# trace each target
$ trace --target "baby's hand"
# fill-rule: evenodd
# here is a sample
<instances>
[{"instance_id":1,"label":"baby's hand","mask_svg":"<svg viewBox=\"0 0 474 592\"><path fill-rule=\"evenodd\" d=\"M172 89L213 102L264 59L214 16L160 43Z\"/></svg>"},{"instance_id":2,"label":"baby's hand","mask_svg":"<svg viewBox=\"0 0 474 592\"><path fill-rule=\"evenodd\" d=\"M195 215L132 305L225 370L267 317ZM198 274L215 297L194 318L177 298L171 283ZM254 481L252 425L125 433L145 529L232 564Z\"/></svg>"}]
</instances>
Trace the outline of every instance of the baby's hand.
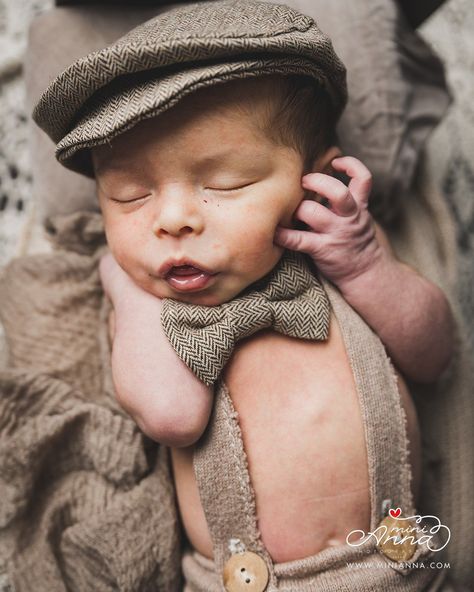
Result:
<instances>
[{"instance_id":1,"label":"baby's hand","mask_svg":"<svg viewBox=\"0 0 474 592\"><path fill-rule=\"evenodd\" d=\"M295 212L295 217L306 223L311 230L298 230L278 227L275 236L275 243L283 247L309 254L322 274L338 286L347 282L371 269L378 261L382 248L377 239L375 224L368 210L368 200L371 187L371 173L360 161L353 157L341 157L333 160L331 164L335 170L345 172L351 179L348 187L336 178L320 173L310 173L302 178L302 187L325 197L329 202L329 208L311 199L303 200Z\"/></svg>"},{"instance_id":2,"label":"baby's hand","mask_svg":"<svg viewBox=\"0 0 474 592\"><path fill-rule=\"evenodd\" d=\"M99 271L104 290L112 302L114 309L114 326L111 330L112 352L112 374L116 399L125 411L132 417L147 436L165 445L181 447L193 444L202 434L207 424L212 407L213 391L198 379L178 356L165 335L161 323L162 299L147 292L137 285L119 265L111 253L100 258Z\"/></svg>"}]
</instances>

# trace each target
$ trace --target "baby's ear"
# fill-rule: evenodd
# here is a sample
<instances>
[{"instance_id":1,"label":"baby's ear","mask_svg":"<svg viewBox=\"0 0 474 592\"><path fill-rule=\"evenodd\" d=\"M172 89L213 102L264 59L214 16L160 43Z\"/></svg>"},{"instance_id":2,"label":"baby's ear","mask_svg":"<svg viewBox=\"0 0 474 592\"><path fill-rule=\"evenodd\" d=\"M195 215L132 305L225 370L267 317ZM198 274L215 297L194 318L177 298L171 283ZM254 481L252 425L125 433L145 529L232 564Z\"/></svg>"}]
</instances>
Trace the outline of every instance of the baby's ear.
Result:
<instances>
[{"instance_id":1,"label":"baby's ear","mask_svg":"<svg viewBox=\"0 0 474 592\"><path fill-rule=\"evenodd\" d=\"M339 174L332 168L331 164L332 160L341 156L342 156L342 152L338 146L330 146L325 152L315 159L311 171L307 172L318 172L333 176L337 176ZM309 190L305 190L304 199L313 199L326 206L328 202L327 198L320 196L320 195Z\"/></svg>"},{"instance_id":2,"label":"baby's ear","mask_svg":"<svg viewBox=\"0 0 474 592\"><path fill-rule=\"evenodd\" d=\"M330 146L325 152L316 158L313 164L312 172L318 172L330 175L334 174L334 170L331 165L332 160L341 156L342 156L342 152L338 146Z\"/></svg>"}]
</instances>

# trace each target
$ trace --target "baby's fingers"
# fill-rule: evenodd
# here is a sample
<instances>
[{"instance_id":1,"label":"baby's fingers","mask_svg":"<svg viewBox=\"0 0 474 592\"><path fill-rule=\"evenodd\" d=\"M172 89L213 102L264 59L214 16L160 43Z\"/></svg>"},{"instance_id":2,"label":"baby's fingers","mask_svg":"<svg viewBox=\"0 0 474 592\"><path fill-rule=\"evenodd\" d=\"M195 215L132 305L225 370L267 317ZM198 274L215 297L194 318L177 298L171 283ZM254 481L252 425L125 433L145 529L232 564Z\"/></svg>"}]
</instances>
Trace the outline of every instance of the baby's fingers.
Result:
<instances>
[{"instance_id":1,"label":"baby's fingers","mask_svg":"<svg viewBox=\"0 0 474 592\"><path fill-rule=\"evenodd\" d=\"M330 229L332 224L338 219L337 215L325 206L311 199L304 199L299 205L294 213L293 217L305 223L315 232L326 232Z\"/></svg>"},{"instance_id":2,"label":"baby's fingers","mask_svg":"<svg viewBox=\"0 0 474 592\"><path fill-rule=\"evenodd\" d=\"M302 177L302 186L306 189L315 192L329 200L330 210L339 216L346 217L354 214L358 211L358 206L349 189L346 185L337 179L328 175L320 173L310 173Z\"/></svg>"},{"instance_id":3,"label":"baby's fingers","mask_svg":"<svg viewBox=\"0 0 474 592\"><path fill-rule=\"evenodd\" d=\"M319 245L319 237L315 233L308 231L291 229L279 226L276 230L274 238L274 242L278 245L287 249L306 253L314 257Z\"/></svg>"},{"instance_id":4,"label":"baby's fingers","mask_svg":"<svg viewBox=\"0 0 474 592\"><path fill-rule=\"evenodd\" d=\"M331 166L337 171L344 172L347 176L351 178L348 188L350 192L358 202L365 205L367 204L372 186L372 176L369 170L363 163L354 157L347 156L336 158L331 162Z\"/></svg>"}]
</instances>

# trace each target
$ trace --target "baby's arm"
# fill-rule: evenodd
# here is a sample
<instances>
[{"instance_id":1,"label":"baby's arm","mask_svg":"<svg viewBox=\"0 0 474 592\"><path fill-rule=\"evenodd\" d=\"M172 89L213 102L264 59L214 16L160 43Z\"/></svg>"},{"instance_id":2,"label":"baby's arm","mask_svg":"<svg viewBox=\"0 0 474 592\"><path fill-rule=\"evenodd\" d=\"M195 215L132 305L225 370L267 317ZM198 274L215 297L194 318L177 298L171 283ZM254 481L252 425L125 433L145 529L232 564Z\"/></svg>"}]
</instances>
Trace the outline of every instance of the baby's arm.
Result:
<instances>
[{"instance_id":1,"label":"baby's arm","mask_svg":"<svg viewBox=\"0 0 474 592\"><path fill-rule=\"evenodd\" d=\"M386 262L381 259L371 271L354 279L341 287L342 293L346 299L378 334L391 356L395 364L407 377L419 382L433 382L447 366L452 356L454 336L454 322L449 304L443 292L436 286L407 265L398 261L392 251L388 240L380 227L376 225L376 236L380 244L385 244L384 256L392 255ZM366 292L378 290L378 306L373 304Z\"/></svg>"},{"instance_id":2,"label":"baby's arm","mask_svg":"<svg viewBox=\"0 0 474 592\"><path fill-rule=\"evenodd\" d=\"M119 266L111 254L107 254L100 261L100 275L104 289L113 304L113 320L112 373L117 400L132 417L147 436L163 444L178 447L189 446L198 440L207 425L212 407L212 391L193 374L174 351L162 329L160 316L162 304L160 299L142 290Z\"/></svg>"},{"instance_id":3,"label":"baby's arm","mask_svg":"<svg viewBox=\"0 0 474 592\"><path fill-rule=\"evenodd\" d=\"M330 209L312 200L303 200L294 215L310 226L310 231L283 229L277 231L276 242L282 246L309 253L321 272L337 286L346 300L357 311L379 336L397 368L410 379L420 382L433 382L447 366L451 358L453 347L454 321L446 298L440 289L407 265L396 259L383 232L374 222L368 210L368 199L371 187L370 173L360 161L350 156L333 160L333 167L351 177L349 187L331 176L315 173L303 176L303 187L329 199Z\"/></svg>"}]
</instances>

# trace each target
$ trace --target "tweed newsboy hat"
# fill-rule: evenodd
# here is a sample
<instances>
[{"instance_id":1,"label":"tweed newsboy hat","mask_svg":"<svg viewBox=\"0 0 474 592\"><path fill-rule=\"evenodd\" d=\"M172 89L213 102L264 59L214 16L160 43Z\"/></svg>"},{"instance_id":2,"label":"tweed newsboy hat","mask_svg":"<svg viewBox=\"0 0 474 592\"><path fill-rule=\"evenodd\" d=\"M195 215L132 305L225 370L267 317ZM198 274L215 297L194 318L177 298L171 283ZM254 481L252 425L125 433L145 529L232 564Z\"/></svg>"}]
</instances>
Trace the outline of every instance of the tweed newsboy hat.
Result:
<instances>
[{"instance_id":1,"label":"tweed newsboy hat","mask_svg":"<svg viewBox=\"0 0 474 592\"><path fill-rule=\"evenodd\" d=\"M107 47L79 59L58 75L41 96L33 111L33 119L56 144L56 159L66 167L90 177L94 176L90 154L91 147L107 143L142 120L158 115L173 106L186 95L199 89L235 79L274 74L302 74L312 77L331 98L335 123L347 102L346 69L333 49L331 41L318 27L313 19L285 5L255 0L219 0L195 3L171 9L147 21Z\"/></svg>"}]
</instances>

